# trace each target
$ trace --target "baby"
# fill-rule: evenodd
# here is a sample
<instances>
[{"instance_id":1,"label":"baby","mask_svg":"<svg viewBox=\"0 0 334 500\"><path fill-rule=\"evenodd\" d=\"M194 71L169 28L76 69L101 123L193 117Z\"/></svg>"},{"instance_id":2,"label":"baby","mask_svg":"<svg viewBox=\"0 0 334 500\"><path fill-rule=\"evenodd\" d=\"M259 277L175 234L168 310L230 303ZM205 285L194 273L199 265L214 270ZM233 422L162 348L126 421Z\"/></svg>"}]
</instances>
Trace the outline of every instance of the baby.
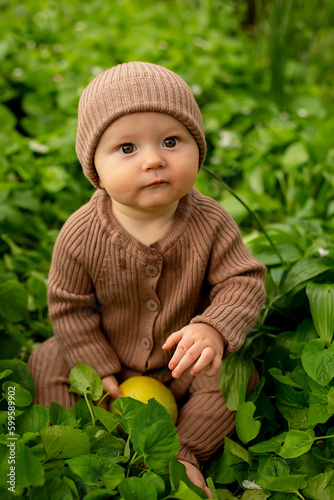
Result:
<instances>
[{"instance_id":1,"label":"baby","mask_svg":"<svg viewBox=\"0 0 334 500\"><path fill-rule=\"evenodd\" d=\"M178 460L185 465L188 477L210 495L198 466L206 462L222 444L225 436L234 430L235 414L228 410L220 391L219 375L222 358L230 355L239 348L258 317L265 298L265 268L252 257L245 247L235 222L217 202L197 191L193 186L207 153L201 113L189 87L179 76L167 69L150 63L130 62L113 67L95 78L84 91L80 100L76 150L85 175L97 189L88 203L75 212L63 226L55 245L49 277L49 310L54 336L43 343L30 357L29 366L36 383L36 403L48 407L53 400L68 408L75 403L75 395L68 392L68 374L77 362L87 363L100 375L105 390L114 398L122 397L118 384L135 374L153 376L168 368L160 378L183 404L179 414L177 429L181 443Z\"/></svg>"}]
</instances>

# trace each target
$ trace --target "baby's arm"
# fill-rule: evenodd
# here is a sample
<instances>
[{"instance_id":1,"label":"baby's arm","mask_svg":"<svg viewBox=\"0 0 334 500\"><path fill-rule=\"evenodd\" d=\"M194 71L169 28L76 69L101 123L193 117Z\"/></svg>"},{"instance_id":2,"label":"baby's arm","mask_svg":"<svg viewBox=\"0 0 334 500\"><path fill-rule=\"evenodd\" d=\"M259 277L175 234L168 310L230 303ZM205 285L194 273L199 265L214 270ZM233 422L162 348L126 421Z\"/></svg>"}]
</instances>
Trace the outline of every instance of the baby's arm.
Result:
<instances>
[{"instance_id":1,"label":"baby's arm","mask_svg":"<svg viewBox=\"0 0 334 500\"><path fill-rule=\"evenodd\" d=\"M176 350L168 365L174 378L178 378L185 370L192 366L190 374L195 376L204 370L204 375L209 376L214 376L220 368L223 356L225 343L223 337L216 329L209 325L204 323L194 323L186 326L180 330L170 335L161 349L168 350L177 344Z\"/></svg>"}]
</instances>

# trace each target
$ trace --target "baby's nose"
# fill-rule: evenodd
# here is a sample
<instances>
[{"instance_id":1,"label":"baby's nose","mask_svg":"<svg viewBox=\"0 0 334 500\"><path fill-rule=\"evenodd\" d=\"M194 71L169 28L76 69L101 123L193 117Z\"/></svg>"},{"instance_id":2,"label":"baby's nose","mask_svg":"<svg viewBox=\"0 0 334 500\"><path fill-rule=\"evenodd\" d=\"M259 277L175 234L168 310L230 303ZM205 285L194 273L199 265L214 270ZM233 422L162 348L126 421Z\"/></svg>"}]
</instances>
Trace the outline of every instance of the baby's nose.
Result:
<instances>
[{"instance_id":1,"label":"baby's nose","mask_svg":"<svg viewBox=\"0 0 334 500\"><path fill-rule=\"evenodd\" d=\"M149 170L154 169L161 168L166 166L166 162L163 157L159 152L150 150L147 154L146 153L142 166L143 170Z\"/></svg>"}]
</instances>

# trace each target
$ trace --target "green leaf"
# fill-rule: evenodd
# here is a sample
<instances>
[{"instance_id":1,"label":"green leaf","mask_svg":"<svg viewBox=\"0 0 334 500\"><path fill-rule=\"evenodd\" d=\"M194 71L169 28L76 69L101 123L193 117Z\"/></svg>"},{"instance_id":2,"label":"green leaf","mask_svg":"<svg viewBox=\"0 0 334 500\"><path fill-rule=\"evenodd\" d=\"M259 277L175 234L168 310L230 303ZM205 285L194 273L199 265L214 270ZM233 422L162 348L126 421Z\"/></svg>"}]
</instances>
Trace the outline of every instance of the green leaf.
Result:
<instances>
[{"instance_id":1,"label":"green leaf","mask_svg":"<svg viewBox=\"0 0 334 500\"><path fill-rule=\"evenodd\" d=\"M25 338L19 330L14 328L10 328L12 329L0 336L0 359L11 359L16 357L20 352L22 347L27 347L28 345Z\"/></svg>"},{"instance_id":2,"label":"green leaf","mask_svg":"<svg viewBox=\"0 0 334 500\"><path fill-rule=\"evenodd\" d=\"M90 442L89 435L81 430L58 425L55 425L41 430L42 442L44 446L47 458L47 460L59 458L66 459L73 458L79 455L83 455L89 453L90 447Z\"/></svg>"},{"instance_id":3,"label":"green leaf","mask_svg":"<svg viewBox=\"0 0 334 500\"><path fill-rule=\"evenodd\" d=\"M126 478L119 484L118 488L123 500L157 500L157 493L156 489L154 485L137 477L132 477L130 478Z\"/></svg>"},{"instance_id":4,"label":"green leaf","mask_svg":"<svg viewBox=\"0 0 334 500\"><path fill-rule=\"evenodd\" d=\"M109 490L114 490L124 478L125 476L125 469L122 467L116 464L110 464L109 462L109 468L108 472L107 472L101 476L101 483Z\"/></svg>"},{"instance_id":5,"label":"green leaf","mask_svg":"<svg viewBox=\"0 0 334 500\"><path fill-rule=\"evenodd\" d=\"M260 490L249 490L245 492L242 497L243 500L264 500L268 499L270 495Z\"/></svg>"},{"instance_id":6,"label":"green leaf","mask_svg":"<svg viewBox=\"0 0 334 500\"><path fill-rule=\"evenodd\" d=\"M334 496L334 487L333 483L334 477L334 471L333 469L309 478L307 486L303 491L304 495L313 500L333 500Z\"/></svg>"},{"instance_id":7,"label":"green leaf","mask_svg":"<svg viewBox=\"0 0 334 500\"><path fill-rule=\"evenodd\" d=\"M331 343L334 335L334 284L317 284L311 283L307 285L306 293L310 303L311 312L313 321L318 334L325 341L327 345Z\"/></svg>"},{"instance_id":8,"label":"green leaf","mask_svg":"<svg viewBox=\"0 0 334 500\"><path fill-rule=\"evenodd\" d=\"M170 481L172 491L178 490L181 481L187 485L191 489L199 496L202 498L207 498L207 496L204 491L204 490L193 484L190 480L187 475L185 466L175 459L170 461L168 469L169 469Z\"/></svg>"},{"instance_id":9,"label":"green leaf","mask_svg":"<svg viewBox=\"0 0 334 500\"><path fill-rule=\"evenodd\" d=\"M243 443L247 443L255 438L259 434L261 426L261 423L253 418L254 413L256 409L255 405L251 402L246 402L241 405L238 410L236 416L236 430L239 438Z\"/></svg>"},{"instance_id":10,"label":"green leaf","mask_svg":"<svg viewBox=\"0 0 334 500\"><path fill-rule=\"evenodd\" d=\"M61 166L53 165L43 169L42 173L41 182L42 187L46 192L51 193L57 193L62 190L66 187L70 179L69 174Z\"/></svg>"},{"instance_id":11,"label":"green leaf","mask_svg":"<svg viewBox=\"0 0 334 500\"><path fill-rule=\"evenodd\" d=\"M164 496L165 490L165 483L162 477L159 475L151 471L147 470L141 475L142 479L152 483L155 487L157 491L159 499L163 496Z\"/></svg>"},{"instance_id":12,"label":"green leaf","mask_svg":"<svg viewBox=\"0 0 334 500\"><path fill-rule=\"evenodd\" d=\"M320 385L325 386L334 378L334 344L330 344L327 350L325 340L321 339L313 339L305 345L301 358L302 364L307 374L316 382Z\"/></svg>"},{"instance_id":13,"label":"green leaf","mask_svg":"<svg viewBox=\"0 0 334 500\"><path fill-rule=\"evenodd\" d=\"M11 374L3 378L3 382L10 380L19 383L22 387L30 392L34 399L35 393L35 386L34 381L27 367L26 363L18 360L11 360L5 359L7 360L0 360L0 372L6 370L12 370Z\"/></svg>"},{"instance_id":14,"label":"green leaf","mask_svg":"<svg viewBox=\"0 0 334 500\"><path fill-rule=\"evenodd\" d=\"M259 477L266 476L283 476L290 475L291 471L289 466L286 461L272 454L264 454L259 457L259 464L258 469L256 474L255 483Z\"/></svg>"},{"instance_id":15,"label":"green leaf","mask_svg":"<svg viewBox=\"0 0 334 500\"><path fill-rule=\"evenodd\" d=\"M303 429L307 427L308 398L308 393L305 391L297 391L293 388L289 386L277 384L276 401L276 406L285 419L289 422L291 428L296 428Z\"/></svg>"},{"instance_id":16,"label":"green leaf","mask_svg":"<svg viewBox=\"0 0 334 500\"><path fill-rule=\"evenodd\" d=\"M94 406L93 410L96 417L104 426L108 431L108 432L112 432L117 426L118 424L117 420L115 420L115 415L104 409L98 406Z\"/></svg>"},{"instance_id":17,"label":"green leaf","mask_svg":"<svg viewBox=\"0 0 334 500\"><path fill-rule=\"evenodd\" d=\"M161 421L167 424L171 424L175 430L175 428L172 423L170 416L167 411L162 405L152 398L148 402L147 404L143 404L137 411L132 423L131 432L131 437L134 448L138 451L138 440L140 435L143 430L157 422Z\"/></svg>"},{"instance_id":18,"label":"green leaf","mask_svg":"<svg viewBox=\"0 0 334 500\"><path fill-rule=\"evenodd\" d=\"M161 471L165 469L170 461L177 456L179 450L180 442L179 436L176 433L175 426L171 423L173 422L159 421L152 425L143 429L138 437L137 448L134 443L135 450L141 455L143 455L145 464L153 471Z\"/></svg>"},{"instance_id":19,"label":"green leaf","mask_svg":"<svg viewBox=\"0 0 334 500\"><path fill-rule=\"evenodd\" d=\"M27 282L27 286L29 295L33 302L32 307L29 307L30 310L44 309L47 305L47 286L43 280L39 278L35 277L30 277Z\"/></svg>"},{"instance_id":20,"label":"green leaf","mask_svg":"<svg viewBox=\"0 0 334 500\"><path fill-rule=\"evenodd\" d=\"M178 489L172 492L172 498L174 498L178 500L201 500L202 497L201 497L191 489L182 481L181 480Z\"/></svg>"},{"instance_id":21,"label":"green leaf","mask_svg":"<svg viewBox=\"0 0 334 500\"><path fill-rule=\"evenodd\" d=\"M290 291L297 286L302 284L315 277L321 274L331 268L319 259L306 258L299 260L294 264L293 264L286 277L281 289L284 295Z\"/></svg>"},{"instance_id":22,"label":"green leaf","mask_svg":"<svg viewBox=\"0 0 334 500\"><path fill-rule=\"evenodd\" d=\"M247 386L249 378L254 370L254 365L251 356L251 340L246 338L246 341L241 349L231 356L223 360L221 368L220 379L220 384L222 393L227 406L230 411L236 411L245 401Z\"/></svg>"},{"instance_id":23,"label":"green leaf","mask_svg":"<svg viewBox=\"0 0 334 500\"><path fill-rule=\"evenodd\" d=\"M32 407L26 408L23 414L16 418L16 431L22 435L27 432L40 432L43 428L47 427L49 420L49 414L48 410L44 407L37 405L33 405Z\"/></svg>"},{"instance_id":24,"label":"green leaf","mask_svg":"<svg viewBox=\"0 0 334 500\"><path fill-rule=\"evenodd\" d=\"M286 432L283 433L270 439L257 444L250 447L249 451L256 454L269 453L271 452L276 453L281 449L281 446L284 441L286 437Z\"/></svg>"},{"instance_id":25,"label":"green leaf","mask_svg":"<svg viewBox=\"0 0 334 500\"><path fill-rule=\"evenodd\" d=\"M33 398L30 392L22 387L19 383L10 381L5 381L2 385L3 394L2 394L7 401L12 403L15 407L22 407L29 406L32 402Z\"/></svg>"},{"instance_id":26,"label":"green leaf","mask_svg":"<svg viewBox=\"0 0 334 500\"><path fill-rule=\"evenodd\" d=\"M49 416L51 425L61 425L73 427L77 426L77 420L71 411L71 410L65 408L56 402L52 402L49 409Z\"/></svg>"},{"instance_id":27,"label":"green leaf","mask_svg":"<svg viewBox=\"0 0 334 500\"><path fill-rule=\"evenodd\" d=\"M123 397L115 400L112 405L115 408L121 413L121 417L116 414L114 418L120 423L124 431L129 433L132 429L133 421L138 412L140 408L144 407L144 403L130 397Z\"/></svg>"},{"instance_id":28,"label":"green leaf","mask_svg":"<svg viewBox=\"0 0 334 500\"><path fill-rule=\"evenodd\" d=\"M43 486L30 488L29 496L29 500L45 500L43 499L52 500L72 500L73 496L71 490L67 484L61 479L57 477L53 477L55 478L48 479Z\"/></svg>"},{"instance_id":29,"label":"green leaf","mask_svg":"<svg viewBox=\"0 0 334 500\"><path fill-rule=\"evenodd\" d=\"M88 396L94 401L100 399L103 393L103 385L101 380L97 373L89 366L83 363L76 363L74 368L71 371L69 377L70 386L69 391L77 394L82 396L86 394Z\"/></svg>"},{"instance_id":30,"label":"green leaf","mask_svg":"<svg viewBox=\"0 0 334 500\"><path fill-rule=\"evenodd\" d=\"M303 143L299 142L295 142L286 149L281 161L287 172L307 162L309 158L309 155Z\"/></svg>"},{"instance_id":31,"label":"green leaf","mask_svg":"<svg viewBox=\"0 0 334 500\"><path fill-rule=\"evenodd\" d=\"M31 449L20 442L11 441L14 443L12 453L15 457L15 462L11 462L11 449L8 449L7 457L3 461L0 468L0 486L8 486L6 482L8 478L7 476L10 472L10 467L15 467L15 494L22 494L25 488L32 486L40 486L44 484L44 470L42 465Z\"/></svg>"},{"instance_id":32,"label":"green leaf","mask_svg":"<svg viewBox=\"0 0 334 500\"><path fill-rule=\"evenodd\" d=\"M315 439L313 430L302 431L298 430L290 430L287 434L285 441L279 453L285 459L298 457L308 452L311 448Z\"/></svg>"},{"instance_id":33,"label":"green leaf","mask_svg":"<svg viewBox=\"0 0 334 500\"><path fill-rule=\"evenodd\" d=\"M230 450L230 452L234 455L238 457L242 460L246 462L250 465L252 465L252 458L248 451L246 450L241 446L237 443L233 441L229 438L225 436L225 447Z\"/></svg>"},{"instance_id":34,"label":"green leaf","mask_svg":"<svg viewBox=\"0 0 334 500\"><path fill-rule=\"evenodd\" d=\"M21 321L25 318L27 311L27 307L28 295L26 289L18 281L14 280L8 280L0 284L0 300L1 306L0 311L0 315L7 320L14 323Z\"/></svg>"},{"instance_id":35,"label":"green leaf","mask_svg":"<svg viewBox=\"0 0 334 500\"><path fill-rule=\"evenodd\" d=\"M102 456L90 454L82 455L65 461L74 473L84 480L85 484L92 486L99 486L102 476L109 473L111 470L115 472L115 475L119 478L118 482L115 476L115 485L112 489L124 478L125 472L123 468L115 464L111 464L109 459ZM111 481L112 477L107 477L106 481Z\"/></svg>"},{"instance_id":36,"label":"green leaf","mask_svg":"<svg viewBox=\"0 0 334 500\"><path fill-rule=\"evenodd\" d=\"M258 479L258 484L262 487L271 491L274 491L288 493L294 493L298 494L298 490L307 487L306 475L291 475L289 476L281 476L277 477L269 476L264 476Z\"/></svg>"},{"instance_id":37,"label":"green leaf","mask_svg":"<svg viewBox=\"0 0 334 500\"><path fill-rule=\"evenodd\" d=\"M276 367L274 367L269 369L269 372L273 378L279 382L293 387L301 389L302 387L291 378L287 375L283 375L282 370Z\"/></svg>"}]
</instances>

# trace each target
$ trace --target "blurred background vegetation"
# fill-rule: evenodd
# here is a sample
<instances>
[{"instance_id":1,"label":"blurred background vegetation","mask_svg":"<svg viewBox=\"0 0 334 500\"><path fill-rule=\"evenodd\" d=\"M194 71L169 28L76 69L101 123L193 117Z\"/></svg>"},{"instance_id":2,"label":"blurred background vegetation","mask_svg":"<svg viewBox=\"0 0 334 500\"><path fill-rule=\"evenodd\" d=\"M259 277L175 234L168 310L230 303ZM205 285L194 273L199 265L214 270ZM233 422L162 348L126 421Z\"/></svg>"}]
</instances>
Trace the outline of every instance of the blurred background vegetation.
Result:
<instances>
[{"instance_id":1,"label":"blurred background vegetation","mask_svg":"<svg viewBox=\"0 0 334 500\"><path fill-rule=\"evenodd\" d=\"M222 203L239 224L251 251L267 265L290 263L329 244L333 230L334 198L334 73L334 9L332 0L168 0L157 2L153 0L85 0L0 0L0 61L1 65L0 88L0 235L0 297L2 301L0 335L1 358L19 357L26 360L34 344L52 335L47 313L47 277L53 245L59 229L72 212L89 199L93 189L83 175L74 151L78 100L85 86L99 73L118 63L134 60L147 61L165 66L178 73L189 83L203 113L208 145L206 167L236 192L272 235L281 258L271 248L251 213L227 190L203 170L199 175L196 187Z\"/></svg>"}]
</instances>

